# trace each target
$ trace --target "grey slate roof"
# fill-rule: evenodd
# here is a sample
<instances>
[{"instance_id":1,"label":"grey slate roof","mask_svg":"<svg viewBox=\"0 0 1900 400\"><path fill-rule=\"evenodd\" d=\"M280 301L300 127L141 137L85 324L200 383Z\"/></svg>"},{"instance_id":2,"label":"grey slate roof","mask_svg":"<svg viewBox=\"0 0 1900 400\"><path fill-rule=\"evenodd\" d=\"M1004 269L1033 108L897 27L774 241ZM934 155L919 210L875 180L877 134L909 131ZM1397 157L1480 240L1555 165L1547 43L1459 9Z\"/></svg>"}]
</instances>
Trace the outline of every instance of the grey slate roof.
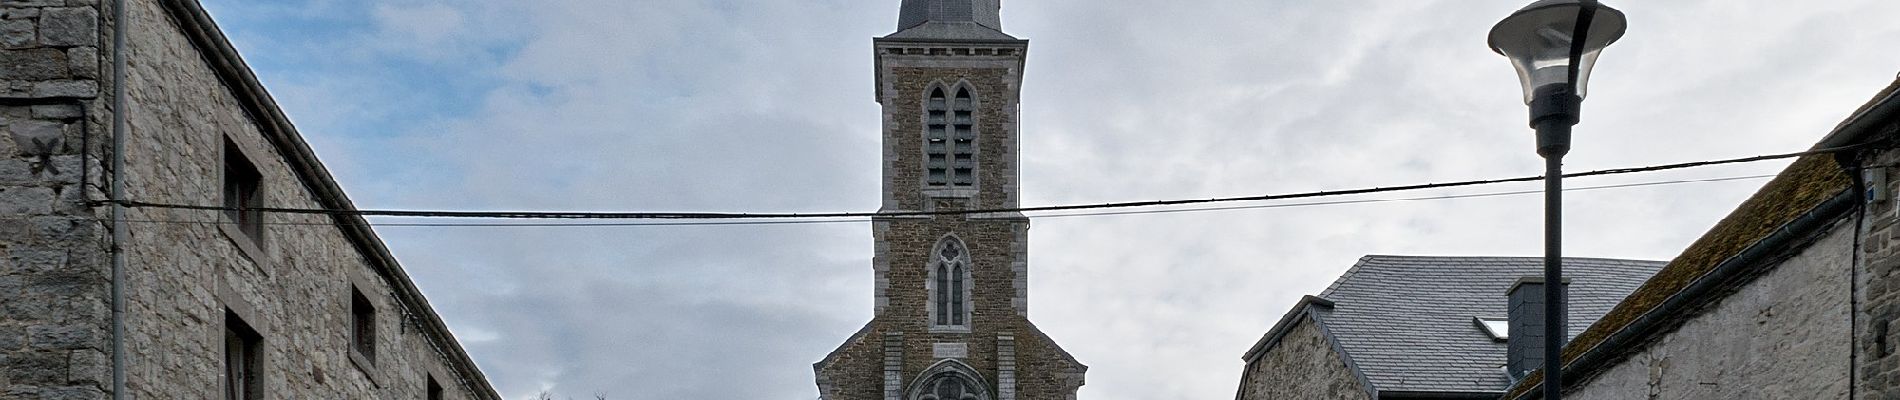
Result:
<instances>
[{"instance_id":1,"label":"grey slate roof","mask_svg":"<svg viewBox=\"0 0 1900 400\"><path fill-rule=\"evenodd\" d=\"M901 6L897 32L885 37L891 39L970 40L1017 40L1002 32L1000 16L1000 0L904 0Z\"/></svg>"},{"instance_id":2,"label":"grey slate roof","mask_svg":"<svg viewBox=\"0 0 1900 400\"><path fill-rule=\"evenodd\" d=\"M1505 362L1506 344L1491 339L1473 323L1473 317L1507 317L1506 291L1521 277L1542 275L1542 258L1525 257L1431 257L1371 255L1363 258L1318 297L1331 301L1333 307L1313 307L1323 325L1356 368L1378 392L1503 392L1511 383L1500 368ZM1575 336L1601 317L1663 266L1664 262L1584 258L1566 258L1564 274L1570 282L1570 336Z\"/></svg>"}]
</instances>

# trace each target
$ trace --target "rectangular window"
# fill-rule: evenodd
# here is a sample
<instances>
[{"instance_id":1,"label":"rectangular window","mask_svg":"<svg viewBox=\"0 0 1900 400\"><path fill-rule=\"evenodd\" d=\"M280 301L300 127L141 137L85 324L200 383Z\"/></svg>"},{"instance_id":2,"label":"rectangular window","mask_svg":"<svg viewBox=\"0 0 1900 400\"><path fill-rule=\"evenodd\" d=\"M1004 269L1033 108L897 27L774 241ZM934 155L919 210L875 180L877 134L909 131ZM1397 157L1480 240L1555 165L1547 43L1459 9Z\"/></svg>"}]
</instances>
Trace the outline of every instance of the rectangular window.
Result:
<instances>
[{"instance_id":1,"label":"rectangular window","mask_svg":"<svg viewBox=\"0 0 1900 400\"><path fill-rule=\"evenodd\" d=\"M234 143L226 139L224 149L223 205L231 222L238 226L238 230L255 241L261 240L263 214L256 209L263 206L261 191L261 175L253 163L244 156L241 150Z\"/></svg>"},{"instance_id":2,"label":"rectangular window","mask_svg":"<svg viewBox=\"0 0 1900 400\"><path fill-rule=\"evenodd\" d=\"M352 349L368 361L374 362L376 358L376 311L372 302L360 291L353 288L352 293L351 343Z\"/></svg>"},{"instance_id":3,"label":"rectangular window","mask_svg":"<svg viewBox=\"0 0 1900 400\"><path fill-rule=\"evenodd\" d=\"M427 379L426 400L444 400L444 389L435 378L432 374Z\"/></svg>"},{"instance_id":4,"label":"rectangular window","mask_svg":"<svg viewBox=\"0 0 1900 400\"><path fill-rule=\"evenodd\" d=\"M257 332L233 313L227 311L225 322L224 376L222 384L226 400L247 400L263 398L260 378L261 364L259 360L262 338Z\"/></svg>"}]
</instances>

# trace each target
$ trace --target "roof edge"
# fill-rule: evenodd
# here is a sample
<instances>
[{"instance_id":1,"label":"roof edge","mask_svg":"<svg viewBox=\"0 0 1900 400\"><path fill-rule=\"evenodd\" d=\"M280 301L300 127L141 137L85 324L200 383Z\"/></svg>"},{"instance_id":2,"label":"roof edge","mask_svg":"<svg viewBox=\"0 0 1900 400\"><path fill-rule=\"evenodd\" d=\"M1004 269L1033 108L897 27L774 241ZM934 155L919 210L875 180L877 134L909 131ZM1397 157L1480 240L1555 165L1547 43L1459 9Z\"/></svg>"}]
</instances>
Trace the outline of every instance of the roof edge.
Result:
<instances>
[{"instance_id":1,"label":"roof edge","mask_svg":"<svg viewBox=\"0 0 1900 400\"><path fill-rule=\"evenodd\" d=\"M1774 268L1781 266L1774 258L1779 250L1809 245L1834 220L1853 209L1859 196L1855 190L1848 189L1834 195L1789 222L1777 227L1772 234L1757 241L1722 262L1628 324L1612 333L1604 339L1571 356L1572 348L1566 347L1567 362L1562 366L1566 382L1575 379L1581 373L1589 373L1606 366L1613 353L1627 348L1628 344L1637 342L1669 324L1666 318L1693 308L1698 299L1712 293L1721 291L1730 280L1760 267ZM1504 398L1510 399L1542 398L1543 369L1539 368L1512 385ZM1587 331L1598 327L1593 324Z\"/></svg>"},{"instance_id":2,"label":"roof edge","mask_svg":"<svg viewBox=\"0 0 1900 400\"><path fill-rule=\"evenodd\" d=\"M1325 324L1322 315L1309 307L1308 313L1313 320L1316 328L1345 366L1359 383L1370 399L1379 399L1380 391L1373 384L1369 378L1345 349L1337 338ZM1328 302L1323 306L1329 309L1332 307L1332 303Z\"/></svg>"},{"instance_id":3,"label":"roof edge","mask_svg":"<svg viewBox=\"0 0 1900 400\"><path fill-rule=\"evenodd\" d=\"M1242 357L1249 366L1268 350L1276 346L1301 317L1310 318L1322 338L1327 342L1328 346L1340 359L1346 369L1350 371L1370 400L1379 398L1379 393L1353 359L1325 324L1323 316L1317 310L1321 308L1328 309L1334 308L1335 302L1316 296L1308 295L1302 298L1273 328ZM1237 399L1245 395L1246 372L1244 370L1236 393Z\"/></svg>"},{"instance_id":4,"label":"roof edge","mask_svg":"<svg viewBox=\"0 0 1900 400\"><path fill-rule=\"evenodd\" d=\"M835 362L840 355L853 344L859 342L872 331L877 321L874 317L872 320L867 322L862 328L855 333L849 336L845 341L819 361L813 364L814 373L822 373L823 368Z\"/></svg>"},{"instance_id":5,"label":"roof edge","mask_svg":"<svg viewBox=\"0 0 1900 400\"><path fill-rule=\"evenodd\" d=\"M1816 149L1834 148L1859 144L1862 138L1880 133L1879 124L1890 123L1900 112L1900 79L1896 81L1876 95L1874 99L1864 105L1827 135L1816 145Z\"/></svg>"},{"instance_id":6,"label":"roof edge","mask_svg":"<svg viewBox=\"0 0 1900 400\"><path fill-rule=\"evenodd\" d=\"M200 50L209 65L272 145L285 155L286 161L304 184L326 208L348 210L356 209L293 125L198 0L156 0L176 21L186 37ZM450 367L471 381L463 384L478 392L471 395L500 400L500 395L400 266L396 259L361 215L332 214L338 228L364 255L366 260L393 288L401 301L421 309L410 311L420 320L418 325L437 343L434 347L453 363Z\"/></svg>"},{"instance_id":7,"label":"roof edge","mask_svg":"<svg viewBox=\"0 0 1900 400\"><path fill-rule=\"evenodd\" d=\"M1309 306L1316 306L1332 308L1334 303L1323 298L1311 295L1305 295L1259 340L1243 354L1242 360L1250 363L1256 360L1266 350L1276 345L1279 341L1296 322L1297 318L1304 315Z\"/></svg>"},{"instance_id":8,"label":"roof edge","mask_svg":"<svg viewBox=\"0 0 1900 400\"><path fill-rule=\"evenodd\" d=\"M1025 317L1021 320L1027 325L1029 332L1038 338L1046 342L1060 355L1062 359L1071 363L1077 367L1079 373L1086 373L1088 366L1077 359L1065 349L1064 349L1050 336Z\"/></svg>"}]
</instances>

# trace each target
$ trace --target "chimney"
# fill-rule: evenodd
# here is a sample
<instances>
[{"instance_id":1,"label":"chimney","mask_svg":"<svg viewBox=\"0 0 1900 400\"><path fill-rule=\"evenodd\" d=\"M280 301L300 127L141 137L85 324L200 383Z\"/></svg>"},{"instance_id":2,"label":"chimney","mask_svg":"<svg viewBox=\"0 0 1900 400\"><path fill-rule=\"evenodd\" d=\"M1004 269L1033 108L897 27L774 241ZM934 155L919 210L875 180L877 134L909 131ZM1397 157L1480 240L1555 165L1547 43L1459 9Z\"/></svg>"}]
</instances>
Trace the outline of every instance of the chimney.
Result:
<instances>
[{"instance_id":1,"label":"chimney","mask_svg":"<svg viewBox=\"0 0 1900 400\"><path fill-rule=\"evenodd\" d=\"M1546 308L1545 296L1546 284L1542 276L1520 278L1507 290L1508 304L1508 330L1506 372L1513 381L1520 380L1531 372L1543 367L1545 362L1544 352ZM1567 324L1567 310L1558 317L1559 324ZM1571 280L1565 279L1563 283L1567 286Z\"/></svg>"}]
</instances>

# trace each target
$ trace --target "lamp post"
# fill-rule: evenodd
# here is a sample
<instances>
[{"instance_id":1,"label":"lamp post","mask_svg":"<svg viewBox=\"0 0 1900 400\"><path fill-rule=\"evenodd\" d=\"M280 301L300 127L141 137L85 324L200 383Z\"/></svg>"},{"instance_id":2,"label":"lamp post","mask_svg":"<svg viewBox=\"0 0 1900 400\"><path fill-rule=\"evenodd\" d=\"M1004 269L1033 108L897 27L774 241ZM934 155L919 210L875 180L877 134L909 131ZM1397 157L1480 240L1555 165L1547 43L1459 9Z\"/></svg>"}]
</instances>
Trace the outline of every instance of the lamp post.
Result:
<instances>
[{"instance_id":1,"label":"lamp post","mask_svg":"<svg viewBox=\"0 0 1900 400\"><path fill-rule=\"evenodd\" d=\"M1488 35L1490 48L1511 60L1518 74L1530 113L1530 124L1537 132L1537 153L1546 159L1546 215L1544 371L1543 392L1546 400L1560 400L1562 396L1562 347L1567 338L1566 288L1562 279L1561 246L1561 198L1562 158L1570 149L1571 128L1579 121L1579 113L1591 68L1602 49L1622 36L1626 29L1626 19L1621 12L1591 0L1540 0L1514 13L1497 24Z\"/></svg>"}]
</instances>

